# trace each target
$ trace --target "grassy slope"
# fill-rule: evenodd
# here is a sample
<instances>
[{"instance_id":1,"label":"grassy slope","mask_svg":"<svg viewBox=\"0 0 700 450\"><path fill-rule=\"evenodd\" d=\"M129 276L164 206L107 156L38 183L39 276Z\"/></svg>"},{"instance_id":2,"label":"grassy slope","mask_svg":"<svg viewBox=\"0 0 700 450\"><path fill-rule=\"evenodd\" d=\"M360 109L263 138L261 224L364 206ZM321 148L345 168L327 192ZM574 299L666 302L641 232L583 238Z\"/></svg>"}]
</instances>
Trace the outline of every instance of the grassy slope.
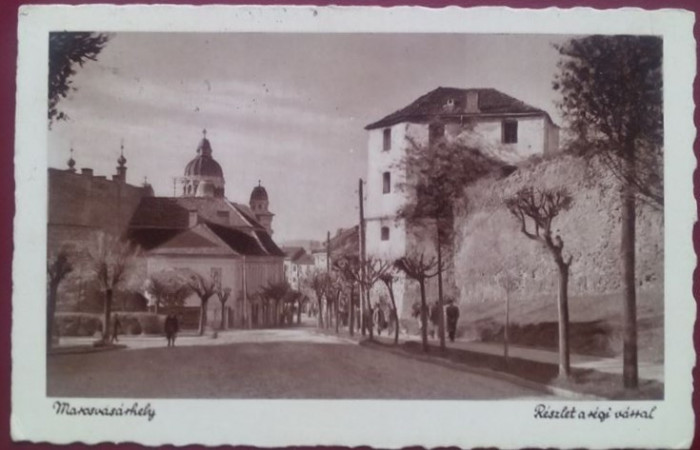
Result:
<instances>
[{"instance_id":1,"label":"grassy slope","mask_svg":"<svg viewBox=\"0 0 700 450\"><path fill-rule=\"evenodd\" d=\"M573 296L569 301L571 328L571 351L577 353L606 356L618 356L622 351L621 332L621 319L622 301L619 294L596 296ZM510 307L510 341L515 344L552 349L557 348L557 306L555 297L548 296L522 301L512 301ZM645 293L638 293L638 327L639 357L641 361L656 362L663 362L664 355L663 314L663 303L661 294ZM464 336L488 341L502 341L503 326L505 319L505 300L461 305L462 312L460 328Z\"/></svg>"}]
</instances>

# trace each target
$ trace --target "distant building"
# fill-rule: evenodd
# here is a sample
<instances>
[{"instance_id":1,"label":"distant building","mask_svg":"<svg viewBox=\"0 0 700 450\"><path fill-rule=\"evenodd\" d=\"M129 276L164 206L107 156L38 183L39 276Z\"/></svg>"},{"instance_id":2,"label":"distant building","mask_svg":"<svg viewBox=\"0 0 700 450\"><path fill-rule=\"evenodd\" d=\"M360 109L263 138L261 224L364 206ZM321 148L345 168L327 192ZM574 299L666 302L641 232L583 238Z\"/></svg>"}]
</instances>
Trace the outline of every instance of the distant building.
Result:
<instances>
[{"instance_id":1,"label":"distant building","mask_svg":"<svg viewBox=\"0 0 700 450\"><path fill-rule=\"evenodd\" d=\"M482 152L506 162L514 163L536 154L548 154L559 150L559 130L546 112L493 89L464 89L440 87L422 96L406 107L366 126L368 133L368 160L366 218L366 246L368 255L393 260L405 255L409 252L430 247L420 232L408 228L402 220L397 219L397 213L405 203L408 194L396 188L406 181L406 169L399 166L410 145L426 146L439 139L460 142L467 146L479 148ZM411 305L403 305L404 279L394 283L400 313L406 314Z\"/></svg>"},{"instance_id":2,"label":"distant building","mask_svg":"<svg viewBox=\"0 0 700 450\"><path fill-rule=\"evenodd\" d=\"M212 147L205 134L197 148L197 155L185 167L184 176L180 178L180 197L155 197L151 185L135 186L126 183L126 160L122 152L118 160L117 173L110 179L94 175L92 170L87 168L77 173L72 155L66 170L49 169L48 253L52 255L63 249L68 250L73 262L85 262L87 250L100 232L124 237L139 245L143 252L135 265L144 277L169 269L189 269L211 278L222 288L232 289L224 311L215 296L210 299L208 319L212 325L220 324L223 313L225 326L239 326L243 317L257 314L255 300L261 287L284 279L283 262L285 255L270 237L273 214L269 212L267 191L260 184L253 189L250 206L229 201L225 196L225 181L222 168L212 157ZM99 294L80 265L76 264L76 269L61 286L59 297L63 305L72 310L85 298ZM195 306L200 302L194 295L186 300L186 305ZM148 297L144 290L138 296L145 303ZM266 224L258 222L259 216Z\"/></svg>"},{"instance_id":3,"label":"distant building","mask_svg":"<svg viewBox=\"0 0 700 450\"><path fill-rule=\"evenodd\" d=\"M137 243L145 250L146 270L147 275L173 269L190 269L212 279L222 288L231 289L231 296L222 312L220 302L210 298L208 319L213 324L219 324L223 313L225 326L241 326L243 318L257 315L255 299L263 286L284 280L283 253L270 236L272 215L267 209L267 192L260 184L253 189L250 206L229 201L225 196L223 170L213 158L211 145L205 134L197 148L197 156L185 166L185 176L181 178L181 197L151 197L142 199L128 225L128 238ZM185 303L192 306L199 305L199 299L193 294ZM257 217L264 217L266 226L257 221ZM259 214L252 211L255 206Z\"/></svg>"},{"instance_id":4,"label":"distant building","mask_svg":"<svg viewBox=\"0 0 700 450\"><path fill-rule=\"evenodd\" d=\"M110 178L95 175L92 168L82 168L78 173L72 150L67 169L48 168L48 212L47 235L47 253L51 259L61 250L68 253L75 269L60 285L59 297L61 301L58 308L76 309L84 300L99 294L97 284L86 281L81 264L85 263L88 257L87 249L96 239L98 233L104 232L117 236L122 235L139 204L143 198L153 196L153 188L146 182L141 186L136 186L126 183L127 162L122 150L121 154L117 160L116 174Z\"/></svg>"},{"instance_id":5,"label":"distant building","mask_svg":"<svg viewBox=\"0 0 700 450\"><path fill-rule=\"evenodd\" d=\"M293 290L300 290L304 279L312 270L315 267L314 262L314 258L302 247L282 247L282 251L285 253L284 266L285 279L290 285Z\"/></svg>"}]
</instances>

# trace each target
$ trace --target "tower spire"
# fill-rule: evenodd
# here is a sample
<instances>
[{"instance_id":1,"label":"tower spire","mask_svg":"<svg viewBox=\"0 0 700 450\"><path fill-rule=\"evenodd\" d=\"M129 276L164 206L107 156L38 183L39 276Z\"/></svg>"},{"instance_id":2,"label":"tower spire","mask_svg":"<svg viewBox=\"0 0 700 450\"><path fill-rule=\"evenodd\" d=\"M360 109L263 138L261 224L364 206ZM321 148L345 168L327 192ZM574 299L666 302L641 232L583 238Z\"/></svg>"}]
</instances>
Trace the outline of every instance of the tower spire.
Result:
<instances>
[{"instance_id":1,"label":"tower spire","mask_svg":"<svg viewBox=\"0 0 700 450\"><path fill-rule=\"evenodd\" d=\"M74 173L76 172L75 165L76 163L73 157L73 153L74 151L72 146L71 145L70 152L70 157L68 161L67 162L68 167L68 171Z\"/></svg>"}]
</instances>

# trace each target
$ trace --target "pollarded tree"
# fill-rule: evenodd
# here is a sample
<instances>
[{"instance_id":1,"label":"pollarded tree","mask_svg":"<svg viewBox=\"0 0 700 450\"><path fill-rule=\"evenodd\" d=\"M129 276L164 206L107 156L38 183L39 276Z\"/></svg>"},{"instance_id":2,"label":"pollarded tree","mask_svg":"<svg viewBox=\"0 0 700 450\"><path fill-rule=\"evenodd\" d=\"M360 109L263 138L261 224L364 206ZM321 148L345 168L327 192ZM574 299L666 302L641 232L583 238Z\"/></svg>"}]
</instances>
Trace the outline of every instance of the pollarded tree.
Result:
<instances>
[{"instance_id":1,"label":"pollarded tree","mask_svg":"<svg viewBox=\"0 0 700 450\"><path fill-rule=\"evenodd\" d=\"M317 269L308 273L303 280L302 284L313 292L316 298L318 309L318 325L321 329L324 327L323 314L323 301L328 281L328 273Z\"/></svg>"},{"instance_id":2,"label":"pollarded tree","mask_svg":"<svg viewBox=\"0 0 700 450\"><path fill-rule=\"evenodd\" d=\"M89 252L89 261L90 267L104 295L103 342L108 342L111 311L114 291L118 288L130 283L135 283L134 278L135 274L130 272L140 249L132 243L101 232L96 235L95 245Z\"/></svg>"},{"instance_id":3,"label":"pollarded tree","mask_svg":"<svg viewBox=\"0 0 700 450\"><path fill-rule=\"evenodd\" d=\"M228 287L222 288L218 287L216 291L217 298L218 298L221 304L221 316L220 329L224 330L225 326L225 311L226 311L225 307L226 303L230 296L232 289Z\"/></svg>"},{"instance_id":4,"label":"pollarded tree","mask_svg":"<svg viewBox=\"0 0 700 450\"><path fill-rule=\"evenodd\" d=\"M273 321L272 325L276 326L280 324L280 304L291 290L291 287L287 281L283 280L278 282L272 282L261 288L261 295L266 299L273 302Z\"/></svg>"},{"instance_id":5,"label":"pollarded tree","mask_svg":"<svg viewBox=\"0 0 700 450\"><path fill-rule=\"evenodd\" d=\"M159 314L159 307L163 306L167 308L179 307L183 305L186 299L192 292L187 281L179 271L171 270L165 270L149 276L145 284L145 292L155 300L155 313Z\"/></svg>"},{"instance_id":6,"label":"pollarded tree","mask_svg":"<svg viewBox=\"0 0 700 450\"><path fill-rule=\"evenodd\" d=\"M97 57L109 39L108 34L85 32L50 32L49 37L49 69L48 92L48 112L49 126L55 120L65 120L68 116L57 108L61 98L65 98L71 90L75 90L70 79L76 72L76 65L81 67L88 61L96 61Z\"/></svg>"},{"instance_id":7,"label":"pollarded tree","mask_svg":"<svg viewBox=\"0 0 700 450\"><path fill-rule=\"evenodd\" d=\"M47 337L47 351L52 347L53 328L56 305L58 294L58 288L61 282L73 269L72 265L69 261L67 253L68 252L61 250L52 261L47 264L47 324Z\"/></svg>"},{"instance_id":8,"label":"pollarded tree","mask_svg":"<svg viewBox=\"0 0 700 450\"><path fill-rule=\"evenodd\" d=\"M217 282L212 277L208 277L198 272L191 270L187 270L182 272L185 274L187 282L190 288L200 299L200 314L198 330L198 335L202 337L207 321L207 305L209 300L216 292L219 287Z\"/></svg>"},{"instance_id":9,"label":"pollarded tree","mask_svg":"<svg viewBox=\"0 0 700 450\"><path fill-rule=\"evenodd\" d=\"M395 300L395 296L393 286L393 284L396 278L390 269L383 273L380 277L380 279L388 290L391 303L391 312L392 316L389 320L394 322L394 344L398 344L399 332L399 321L397 308Z\"/></svg>"},{"instance_id":10,"label":"pollarded tree","mask_svg":"<svg viewBox=\"0 0 700 450\"><path fill-rule=\"evenodd\" d=\"M356 286L358 286L358 281L361 276L358 259L345 256L346 257L336 258L333 262L333 269L342 281L348 298L347 304L349 309L348 314L348 322L349 332L351 336L354 336L355 328L355 306L354 297L355 299Z\"/></svg>"},{"instance_id":11,"label":"pollarded tree","mask_svg":"<svg viewBox=\"0 0 700 450\"><path fill-rule=\"evenodd\" d=\"M445 259L450 259L453 237L455 206L463 200L465 186L494 171L509 170L506 164L486 155L478 149L467 146L456 140L450 141L443 137L433 139L426 145L421 145L409 138L407 151L399 166L406 174L406 182L399 185L399 189L407 192L409 201L399 210L398 217L403 219L411 226L434 228L434 238L437 257L438 281L438 304L439 314L438 331L441 349L445 348L444 302L443 293L443 274L445 270ZM437 119L429 126L444 129L444 124Z\"/></svg>"},{"instance_id":12,"label":"pollarded tree","mask_svg":"<svg viewBox=\"0 0 700 450\"><path fill-rule=\"evenodd\" d=\"M529 187L520 190L513 196L505 199L505 204L509 211L518 219L521 231L525 236L542 244L552 256L557 267L559 275L558 304L559 374L561 378L568 378L570 374L569 346L568 284L570 267L572 260L572 256L564 257L563 253L564 243L559 235L553 235L552 225L557 216L571 207L573 197L564 189L536 189Z\"/></svg>"},{"instance_id":13,"label":"pollarded tree","mask_svg":"<svg viewBox=\"0 0 700 450\"><path fill-rule=\"evenodd\" d=\"M552 86L562 94L560 109L576 139L572 146L585 154L600 156L621 183L621 243L620 252L623 292L623 381L626 388L638 388L635 268L636 212L637 198L642 199L659 208L663 207L663 92L662 65L663 43L659 36L598 36L572 39L557 48L562 57Z\"/></svg>"},{"instance_id":14,"label":"pollarded tree","mask_svg":"<svg viewBox=\"0 0 700 450\"><path fill-rule=\"evenodd\" d=\"M421 334L423 349L424 352L429 352L427 332L428 308L426 299L425 284L426 280L437 276L440 270L436 258L427 258L422 254L415 254L403 257L395 261L394 266L399 270L405 273L407 277L416 281L419 283L421 299L420 317L421 327Z\"/></svg>"}]
</instances>

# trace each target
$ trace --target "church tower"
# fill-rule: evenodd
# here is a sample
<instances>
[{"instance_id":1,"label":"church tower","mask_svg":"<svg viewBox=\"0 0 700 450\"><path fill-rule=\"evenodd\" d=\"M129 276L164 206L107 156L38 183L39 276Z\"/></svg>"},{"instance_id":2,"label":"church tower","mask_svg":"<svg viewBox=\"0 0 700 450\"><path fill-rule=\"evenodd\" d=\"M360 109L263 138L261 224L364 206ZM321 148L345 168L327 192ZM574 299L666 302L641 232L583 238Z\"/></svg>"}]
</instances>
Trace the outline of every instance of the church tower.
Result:
<instances>
[{"instance_id":1,"label":"church tower","mask_svg":"<svg viewBox=\"0 0 700 450\"><path fill-rule=\"evenodd\" d=\"M197 148L197 156L186 165L184 175L181 179L182 197L224 197L224 180L222 168L212 157L212 148L210 143L206 136L206 130L203 130L203 137Z\"/></svg>"},{"instance_id":2,"label":"church tower","mask_svg":"<svg viewBox=\"0 0 700 450\"><path fill-rule=\"evenodd\" d=\"M254 187L251 193L249 205L256 219L267 231L270 236L274 233L271 226L274 214L269 211L269 201L266 189L262 186L259 180L258 186Z\"/></svg>"}]
</instances>

